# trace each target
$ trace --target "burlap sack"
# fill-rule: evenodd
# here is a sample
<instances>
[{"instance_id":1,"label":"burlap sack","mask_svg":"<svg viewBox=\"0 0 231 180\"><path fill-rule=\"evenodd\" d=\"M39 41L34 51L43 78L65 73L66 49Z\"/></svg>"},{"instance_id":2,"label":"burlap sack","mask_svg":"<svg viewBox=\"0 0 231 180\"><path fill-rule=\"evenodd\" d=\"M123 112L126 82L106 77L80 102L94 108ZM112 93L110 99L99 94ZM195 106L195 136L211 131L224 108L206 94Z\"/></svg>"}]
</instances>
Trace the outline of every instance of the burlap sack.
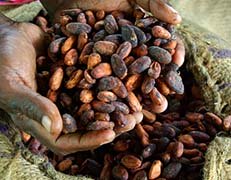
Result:
<instances>
[{"instance_id":1,"label":"burlap sack","mask_svg":"<svg viewBox=\"0 0 231 180\"><path fill-rule=\"evenodd\" d=\"M171 2L180 12L186 20L178 29L179 34L183 39L185 43L187 51L186 61L188 70L192 72L196 81L200 85L202 93L207 104L210 110L223 117L231 113L231 47L228 42L231 42L230 30L231 30L230 16L231 8L231 1L227 0L172 0ZM88 179L84 177L71 177L55 171L49 162L42 157L33 155L22 145L18 131L12 124L4 123L9 119L0 111L0 156L0 179L20 180L29 179L66 179L70 180L75 179ZM231 155L231 139L228 137L216 137L214 141L210 145L206 157L206 161L204 169L204 180L231 180L231 167L230 163ZM16 8L22 8L20 13L13 10L6 10L4 14L18 21L17 12L22 17L18 18L22 21L31 19L34 15L29 13L21 7ZM28 9L42 7L36 3ZM21 12L27 12L22 16ZM200 25L205 28L199 28ZM221 39L229 40L227 42Z\"/></svg>"}]
</instances>

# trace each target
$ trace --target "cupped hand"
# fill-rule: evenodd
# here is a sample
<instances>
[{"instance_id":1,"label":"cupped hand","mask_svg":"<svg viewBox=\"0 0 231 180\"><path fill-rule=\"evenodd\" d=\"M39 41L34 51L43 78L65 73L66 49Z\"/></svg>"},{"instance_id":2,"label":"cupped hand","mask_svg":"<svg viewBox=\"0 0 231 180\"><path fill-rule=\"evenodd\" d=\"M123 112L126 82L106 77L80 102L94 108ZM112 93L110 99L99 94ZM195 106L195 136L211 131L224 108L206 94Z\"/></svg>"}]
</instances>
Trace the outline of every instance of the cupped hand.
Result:
<instances>
[{"instance_id":1,"label":"cupped hand","mask_svg":"<svg viewBox=\"0 0 231 180\"><path fill-rule=\"evenodd\" d=\"M43 51L45 37L44 34L39 27L29 23L17 23L12 21L0 14L0 95L0 107L10 115L14 123L22 130L34 136L42 143L55 152L63 155L79 151L87 150L96 148L103 144L110 142L115 138L115 134L113 130L92 131L85 134L75 133L77 134L69 134L60 136L63 127L63 123L58 109L50 100L42 96L36 92L36 81L35 77L36 67L36 56Z\"/></svg>"},{"instance_id":2,"label":"cupped hand","mask_svg":"<svg viewBox=\"0 0 231 180\"><path fill-rule=\"evenodd\" d=\"M60 17L59 16L60 11L64 9L75 8L80 8L84 10L102 10L109 11L118 10L126 12L131 12L135 4L140 6L145 10L150 12L158 19L171 24L179 24L182 20L180 15L179 15L177 11L167 4L167 0L68 0L70 1L62 0L41 0L41 2L48 11L50 16L56 17Z\"/></svg>"}]
</instances>

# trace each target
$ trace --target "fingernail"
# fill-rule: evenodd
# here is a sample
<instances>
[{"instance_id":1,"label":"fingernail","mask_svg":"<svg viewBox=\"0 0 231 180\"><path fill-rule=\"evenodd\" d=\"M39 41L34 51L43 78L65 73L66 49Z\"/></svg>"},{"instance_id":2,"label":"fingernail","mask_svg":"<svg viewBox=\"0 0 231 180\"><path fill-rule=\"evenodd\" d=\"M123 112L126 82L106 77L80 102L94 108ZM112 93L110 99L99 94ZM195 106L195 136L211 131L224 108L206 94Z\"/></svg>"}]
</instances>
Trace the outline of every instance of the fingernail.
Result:
<instances>
[{"instance_id":1,"label":"fingernail","mask_svg":"<svg viewBox=\"0 0 231 180\"><path fill-rule=\"evenodd\" d=\"M42 124L49 133L51 130L51 121L49 117L47 116L43 116L42 119L41 124L42 122Z\"/></svg>"}]
</instances>

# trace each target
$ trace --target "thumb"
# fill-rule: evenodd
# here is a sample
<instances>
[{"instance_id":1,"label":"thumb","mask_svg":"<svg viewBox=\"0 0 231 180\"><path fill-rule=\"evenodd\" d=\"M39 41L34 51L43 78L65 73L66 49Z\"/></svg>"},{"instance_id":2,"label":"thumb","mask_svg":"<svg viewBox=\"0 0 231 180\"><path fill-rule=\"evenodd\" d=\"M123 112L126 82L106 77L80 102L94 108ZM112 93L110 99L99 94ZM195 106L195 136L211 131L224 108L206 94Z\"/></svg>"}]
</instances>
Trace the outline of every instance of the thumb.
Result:
<instances>
[{"instance_id":1,"label":"thumb","mask_svg":"<svg viewBox=\"0 0 231 180\"><path fill-rule=\"evenodd\" d=\"M146 11L150 11L153 15L153 16L162 21L172 24L179 24L182 20L182 19L178 12L166 3L166 0L136 0L136 3L146 10Z\"/></svg>"},{"instance_id":2,"label":"thumb","mask_svg":"<svg viewBox=\"0 0 231 180\"><path fill-rule=\"evenodd\" d=\"M62 130L63 124L59 111L55 104L52 102L47 98L42 96L31 89L24 85L20 84L21 85L17 85L17 89L14 88L14 91L11 91L11 92L8 105L9 104L10 105L9 109L13 110L15 113L19 112L27 117L36 121L43 125L48 132L50 132L50 134L56 138L58 137Z\"/></svg>"}]
</instances>

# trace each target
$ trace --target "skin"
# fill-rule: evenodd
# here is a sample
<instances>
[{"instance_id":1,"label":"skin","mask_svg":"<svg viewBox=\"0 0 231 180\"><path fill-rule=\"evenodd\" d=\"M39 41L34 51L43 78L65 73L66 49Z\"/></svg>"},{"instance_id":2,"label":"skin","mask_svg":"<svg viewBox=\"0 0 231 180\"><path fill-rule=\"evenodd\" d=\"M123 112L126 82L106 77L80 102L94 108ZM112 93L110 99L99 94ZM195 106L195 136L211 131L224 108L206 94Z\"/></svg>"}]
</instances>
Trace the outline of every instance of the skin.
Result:
<instances>
[{"instance_id":1,"label":"skin","mask_svg":"<svg viewBox=\"0 0 231 180\"><path fill-rule=\"evenodd\" d=\"M42 53L46 44L45 39L45 35L40 28L35 25L28 23L18 23L14 22L0 14L0 94L0 107L10 115L14 123L22 130L32 135L49 148L56 153L64 155L75 152L93 149L110 142L119 134L130 130L134 128L135 121L133 126L126 127L115 134L115 132L111 130L94 131L83 134L78 133L59 136L63 126L61 117L57 108L49 99L40 95L36 92L36 82L35 78L36 64L36 57ZM59 12L63 9L72 8L92 9L93 10L106 9L107 11L120 10L128 12L132 10L133 6L137 3L145 9L152 12L158 18L164 21L174 24L180 23L181 19L179 15L171 7L167 6L163 0L138 0L134 1L120 0L115 1L111 0L104 1L102 0L73 0L69 1L61 0L42 0L43 5L46 7L51 16L58 17ZM51 121L49 122L44 123L44 116ZM129 119L136 121L134 117Z\"/></svg>"}]
</instances>

